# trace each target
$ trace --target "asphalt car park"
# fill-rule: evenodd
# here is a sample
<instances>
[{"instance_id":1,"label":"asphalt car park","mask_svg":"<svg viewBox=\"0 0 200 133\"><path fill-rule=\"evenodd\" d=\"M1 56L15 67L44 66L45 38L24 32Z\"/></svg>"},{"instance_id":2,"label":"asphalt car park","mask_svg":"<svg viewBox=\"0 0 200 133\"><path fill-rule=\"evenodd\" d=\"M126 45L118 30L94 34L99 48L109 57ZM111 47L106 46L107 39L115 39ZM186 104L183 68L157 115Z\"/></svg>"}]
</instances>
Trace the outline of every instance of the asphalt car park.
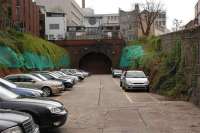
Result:
<instances>
[{"instance_id":1,"label":"asphalt car park","mask_svg":"<svg viewBox=\"0 0 200 133\"><path fill-rule=\"evenodd\" d=\"M68 115L69 113L66 107L62 103L57 100L53 100L52 97L55 96L59 97L63 92L68 90L65 88L71 88L79 81L78 76L74 76L66 75L60 71L55 71L49 72L36 72L20 74L16 74L8 75L5 77L0 79L0 129L1 133L39 133L39 128L41 132L48 132L56 130L67 122ZM52 73L59 77L55 77L47 76L44 74L50 74ZM31 124L27 125L26 121L27 121L29 117ZM84 79L87 77L85 75ZM15 116L17 118L12 118Z\"/></svg>"},{"instance_id":2,"label":"asphalt car park","mask_svg":"<svg viewBox=\"0 0 200 133\"><path fill-rule=\"evenodd\" d=\"M68 121L65 125L58 129L49 131L49 133L189 133L187 132L196 133L200 133L200 127L199 125L200 121L200 113L199 109L192 104L187 102L179 101L172 101L165 97L155 94L141 91L137 92L134 91L126 92L120 87L120 79L112 78L112 75L92 75L86 79L81 83L74 86L73 91L68 91L61 94L61 96L56 96L52 98L62 102L69 111Z\"/></svg>"},{"instance_id":3,"label":"asphalt car park","mask_svg":"<svg viewBox=\"0 0 200 133\"><path fill-rule=\"evenodd\" d=\"M16 95L5 91L3 96L0 95L0 108L9 109L26 112L30 115L30 111L38 111L38 117L32 114L33 121L40 127L40 133L189 133L187 132L196 133L200 133L200 113L199 109L190 103L181 101L173 101L165 97L148 92L140 91L124 91L120 86L120 78L112 78L112 75L92 75L88 77L85 77L83 82L79 82L74 85L72 91L63 91L57 95L46 98L32 98L16 97ZM22 121L15 121L14 126L19 126L15 129L19 130L20 122L23 123ZM9 93L10 98L5 98ZM37 120L44 121L39 123ZM41 125L47 128L41 128ZM19 114L23 116L27 114ZM4 93L0 91L0 94Z\"/></svg>"}]
</instances>

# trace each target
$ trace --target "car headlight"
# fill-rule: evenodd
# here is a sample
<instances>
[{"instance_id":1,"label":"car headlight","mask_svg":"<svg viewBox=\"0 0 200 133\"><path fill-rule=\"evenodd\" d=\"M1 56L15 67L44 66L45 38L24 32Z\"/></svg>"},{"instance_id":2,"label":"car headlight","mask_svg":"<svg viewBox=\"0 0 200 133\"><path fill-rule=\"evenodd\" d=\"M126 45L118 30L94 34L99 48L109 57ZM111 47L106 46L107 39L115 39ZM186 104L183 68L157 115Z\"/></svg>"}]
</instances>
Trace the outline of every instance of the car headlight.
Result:
<instances>
[{"instance_id":1,"label":"car headlight","mask_svg":"<svg viewBox=\"0 0 200 133\"><path fill-rule=\"evenodd\" d=\"M51 113L56 114L58 114L62 112L62 110L60 108L56 107L48 107Z\"/></svg>"},{"instance_id":2,"label":"car headlight","mask_svg":"<svg viewBox=\"0 0 200 133\"><path fill-rule=\"evenodd\" d=\"M23 133L22 129L18 126L14 127L13 127L6 130L0 133Z\"/></svg>"},{"instance_id":3,"label":"car headlight","mask_svg":"<svg viewBox=\"0 0 200 133\"><path fill-rule=\"evenodd\" d=\"M131 84L132 82L128 80L126 80L127 85L128 84Z\"/></svg>"},{"instance_id":4,"label":"car headlight","mask_svg":"<svg viewBox=\"0 0 200 133\"><path fill-rule=\"evenodd\" d=\"M148 85L149 83L149 81L146 81L143 83Z\"/></svg>"}]
</instances>

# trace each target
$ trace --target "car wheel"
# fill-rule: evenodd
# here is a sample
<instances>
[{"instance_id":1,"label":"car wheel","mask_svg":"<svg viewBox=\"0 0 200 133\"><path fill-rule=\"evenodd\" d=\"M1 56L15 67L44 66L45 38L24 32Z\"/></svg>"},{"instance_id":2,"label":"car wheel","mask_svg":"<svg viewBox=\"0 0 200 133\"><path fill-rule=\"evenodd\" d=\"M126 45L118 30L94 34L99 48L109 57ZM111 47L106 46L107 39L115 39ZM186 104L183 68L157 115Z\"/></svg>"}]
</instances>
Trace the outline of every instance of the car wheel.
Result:
<instances>
[{"instance_id":1,"label":"car wheel","mask_svg":"<svg viewBox=\"0 0 200 133\"><path fill-rule=\"evenodd\" d=\"M122 87L122 82L120 82L120 87Z\"/></svg>"},{"instance_id":2,"label":"car wheel","mask_svg":"<svg viewBox=\"0 0 200 133\"><path fill-rule=\"evenodd\" d=\"M149 86L146 87L146 92L150 92Z\"/></svg>"},{"instance_id":3,"label":"car wheel","mask_svg":"<svg viewBox=\"0 0 200 133\"><path fill-rule=\"evenodd\" d=\"M47 97L52 95L52 92L50 88L48 87L44 87L42 90L44 91L44 95L47 96Z\"/></svg>"},{"instance_id":4,"label":"car wheel","mask_svg":"<svg viewBox=\"0 0 200 133\"><path fill-rule=\"evenodd\" d=\"M124 91L126 89L123 85L122 88Z\"/></svg>"}]
</instances>

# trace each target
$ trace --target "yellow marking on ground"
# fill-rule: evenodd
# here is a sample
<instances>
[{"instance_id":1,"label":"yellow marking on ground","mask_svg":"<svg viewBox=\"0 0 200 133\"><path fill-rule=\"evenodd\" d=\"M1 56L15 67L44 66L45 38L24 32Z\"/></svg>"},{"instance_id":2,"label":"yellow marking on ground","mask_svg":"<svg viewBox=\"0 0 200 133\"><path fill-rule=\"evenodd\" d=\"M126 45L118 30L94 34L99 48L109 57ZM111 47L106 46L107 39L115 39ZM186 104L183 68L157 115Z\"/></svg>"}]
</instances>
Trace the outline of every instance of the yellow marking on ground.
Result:
<instances>
[{"instance_id":1,"label":"yellow marking on ground","mask_svg":"<svg viewBox=\"0 0 200 133\"><path fill-rule=\"evenodd\" d=\"M130 96L128 95L129 94L123 91L122 92L123 94L128 100L131 104L134 103ZM119 87L120 87L118 82L114 79L113 78L114 83Z\"/></svg>"}]
</instances>

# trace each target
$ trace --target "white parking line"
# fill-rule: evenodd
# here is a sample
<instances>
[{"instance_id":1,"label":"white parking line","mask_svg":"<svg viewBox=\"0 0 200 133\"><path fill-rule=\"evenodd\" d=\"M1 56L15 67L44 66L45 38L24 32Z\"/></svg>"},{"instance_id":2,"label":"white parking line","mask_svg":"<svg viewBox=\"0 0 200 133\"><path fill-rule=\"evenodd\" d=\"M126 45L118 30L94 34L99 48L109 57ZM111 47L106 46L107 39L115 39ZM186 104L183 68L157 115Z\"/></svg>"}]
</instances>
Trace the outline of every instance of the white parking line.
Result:
<instances>
[{"instance_id":1,"label":"white parking line","mask_svg":"<svg viewBox=\"0 0 200 133\"><path fill-rule=\"evenodd\" d=\"M127 93L123 91L123 94L128 100L131 104L134 103L133 101L128 94L129 93ZM114 79L113 78L114 83L119 87L120 87L118 82Z\"/></svg>"},{"instance_id":2,"label":"white parking line","mask_svg":"<svg viewBox=\"0 0 200 133\"><path fill-rule=\"evenodd\" d=\"M123 93L126 97L130 103L135 103L133 101L126 92L123 92Z\"/></svg>"},{"instance_id":3,"label":"white parking line","mask_svg":"<svg viewBox=\"0 0 200 133\"><path fill-rule=\"evenodd\" d=\"M118 86L120 87L118 82L114 79L113 78L114 83Z\"/></svg>"}]
</instances>

